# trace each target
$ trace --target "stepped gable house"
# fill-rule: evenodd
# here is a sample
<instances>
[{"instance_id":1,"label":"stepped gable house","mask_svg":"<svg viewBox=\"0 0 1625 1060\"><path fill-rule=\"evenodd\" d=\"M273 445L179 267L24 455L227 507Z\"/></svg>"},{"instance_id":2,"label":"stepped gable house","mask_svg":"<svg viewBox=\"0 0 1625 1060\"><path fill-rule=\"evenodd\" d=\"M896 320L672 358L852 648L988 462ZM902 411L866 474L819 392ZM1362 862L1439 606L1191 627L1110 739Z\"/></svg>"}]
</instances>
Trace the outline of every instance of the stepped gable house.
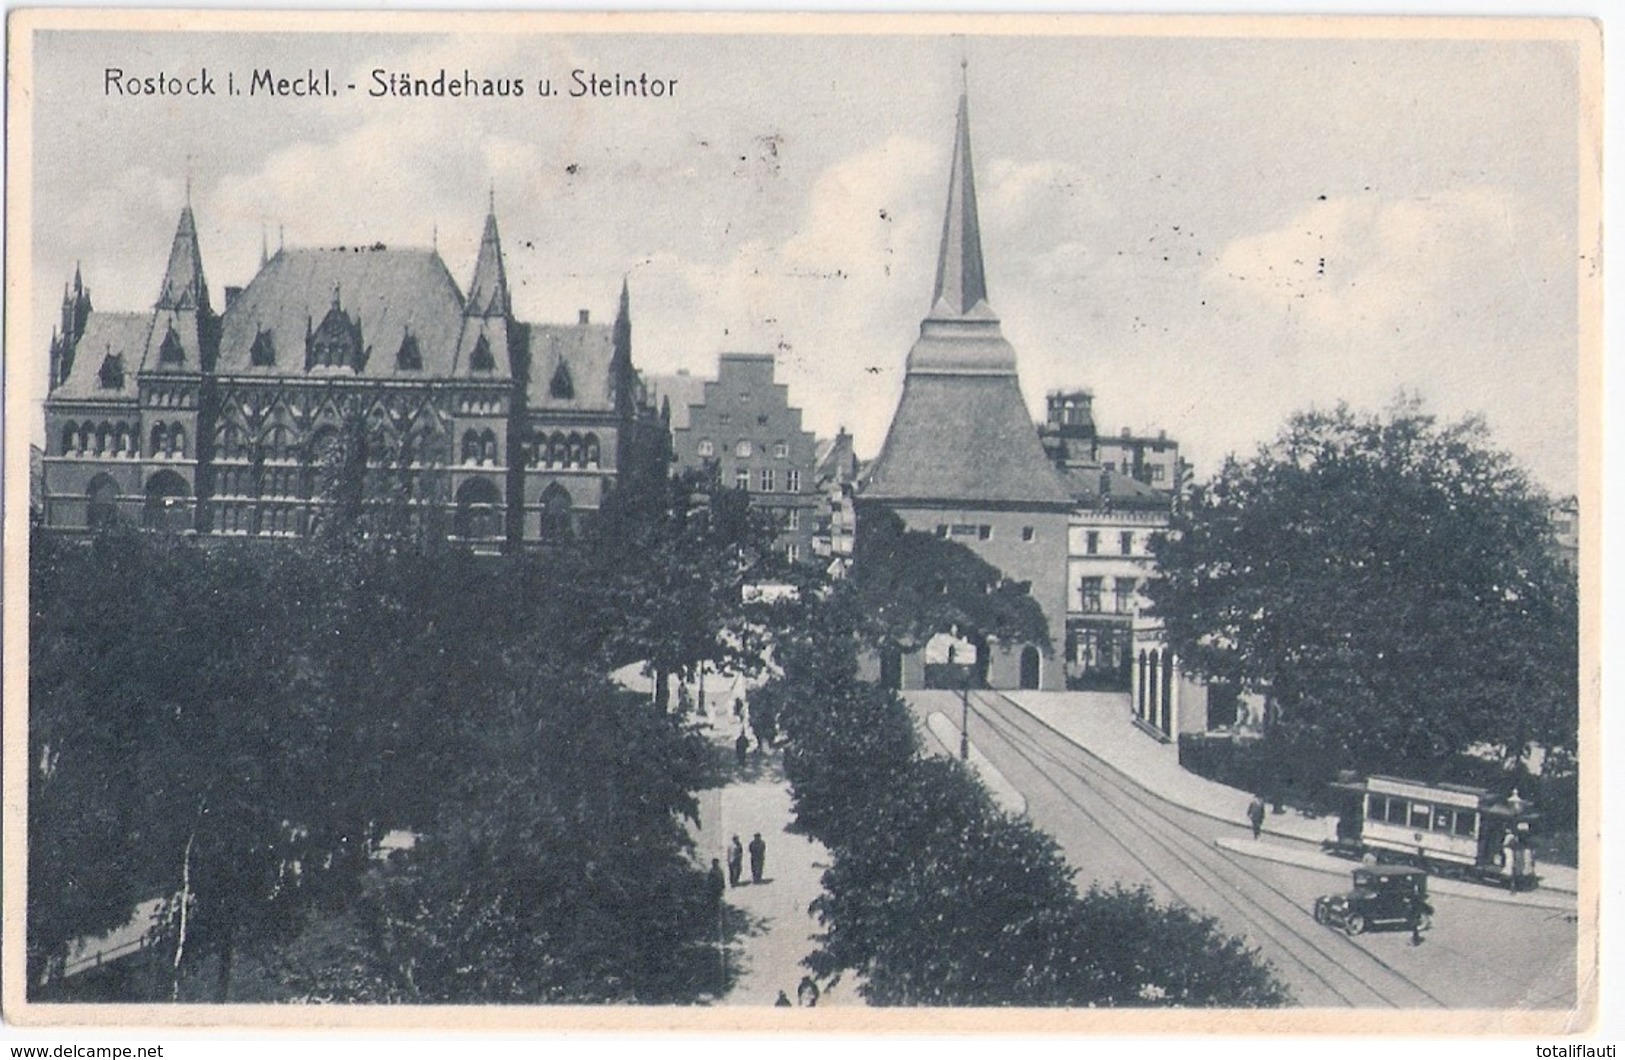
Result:
<instances>
[{"instance_id":1,"label":"stepped gable house","mask_svg":"<svg viewBox=\"0 0 1625 1060\"><path fill-rule=\"evenodd\" d=\"M97 312L78 271L64 294L60 322L51 344L43 507L46 526L78 531L118 521L210 535L296 536L310 533L330 511L344 467L360 468L361 495L427 529L489 548L570 534L616 481L618 451L638 408L626 286L613 327L590 323L585 310L575 325L533 325L515 318L494 211L489 213L466 297L435 250L371 247L277 249L244 288L226 287L223 314L211 302L190 203L182 211L156 302L148 313Z\"/></svg>"},{"instance_id":2,"label":"stepped gable house","mask_svg":"<svg viewBox=\"0 0 1625 1060\"><path fill-rule=\"evenodd\" d=\"M1020 390L1015 356L988 301L980 241L966 98L961 94L947 205L932 306L908 357L902 395L881 452L872 465L857 501L860 524L864 511L881 505L894 511L910 529L937 533L968 546L1014 580L1027 581L1046 618L1054 652L1065 643L1068 512L1074 503L1045 452ZM1063 668L1037 644L1010 644L995 646L990 659L980 661L991 687L1063 689ZM887 678L911 688L924 681L921 659L909 658Z\"/></svg>"}]
</instances>

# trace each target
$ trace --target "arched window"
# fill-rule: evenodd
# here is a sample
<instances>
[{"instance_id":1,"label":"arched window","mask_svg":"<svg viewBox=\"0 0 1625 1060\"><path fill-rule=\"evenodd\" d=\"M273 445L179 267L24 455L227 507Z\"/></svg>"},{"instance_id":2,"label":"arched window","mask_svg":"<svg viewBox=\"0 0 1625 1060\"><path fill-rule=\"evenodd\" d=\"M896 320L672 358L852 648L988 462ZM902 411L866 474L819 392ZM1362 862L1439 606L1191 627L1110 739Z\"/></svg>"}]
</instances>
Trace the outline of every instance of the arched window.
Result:
<instances>
[{"instance_id":1,"label":"arched window","mask_svg":"<svg viewBox=\"0 0 1625 1060\"><path fill-rule=\"evenodd\" d=\"M184 459L186 455L186 432L184 426L177 424L172 427L170 434L170 445L166 451L178 459Z\"/></svg>"},{"instance_id":2,"label":"arched window","mask_svg":"<svg viewBox=\"0 0 1625 1060\"><path fill-rule=\"evenodd\" d=\"M75 452L78 433L78 426L74 421L69 421L62 427L61 442L61 452L65 455Z\"/></svg>"},{"instance_id":3,"label":"arched window","mask_svg":"<svg viewBox=\"0 0 1625 1060\"><path fill-rule=\"evenodd\" d=\"M114 437L113 428L109 422L103 421L97 428L95 448L96 453L100 455L110 452Z\"/></svg>"},{"instance_id":4,"label":"arched window","mask_svg":"<svg viewBox=\"0 0 1625 1060\"><path fill-rule=\"evenodd\" d=\"M551 437L549 447L549 464L556 467L565 466L568 461L568 442L562 433L555 432Z\"/></svg>"},{"instance_id":5,"label":"arched window","mask_svg":"<svg viewBox=\"0 0 1625 1060\"><path fill-rule=\"evenodd\" d=\"M599 440L595 434L587 433L583 439L585 466L592 469L597 469L600 463L601 453Z\"/></svg>"},{"instance_id":6,"label":"arched window","mask_svg":"<svg viewBox=\"0 0 1625 1060\"><path fill-rule=\"evenodd\" d=\"M572 532L571 513L573 502L570 492L560 485L554 482L541 494L541 513L540 532L543 540L558 541L567 539Z\"/></svg>"},{"instance_id":7,"label":"arched window","mask_svg":"<svg viewBox=\"0 0 1625 1060\"><path fill-rule=\"evenodd\" d=\"M472 430L468 430L463 437L462 446L462 463L467 464L474 464L478 462L480 454L480 439L478 433Z\"/></svg>"},{"instance_id":8,"label":"arched window","mask_svg":"<svg viewBox=\"0 0 1625 1060\"><path fill-rule=\"evenodd\" d=\"M580 467L584 465L582 440L579 434L572 432L568 439L568 467Z\"/></svg>"},{"instance_id":9,"label":"arched window","mask_svg":"<svg viewBox=\"0 0 1625 1060\"><path fill-rule=\"evenodd\" d=\"M500 536L500 516L501 494L495 483L486 478L471 478L463 483L456 495L456 513L454 521L454 532L458 537L469 540L488 539Z\"/></svg>"},{"instance_id":10,"label":"arched window","mask_svg":"<svg viewBox=\"0 0 1625 1060\"><path fill-rule=\"evenodd\" d=\"M261 367L268 367L275 365L275 349L274 342L271 332L267 330L258 330L251 348L251 365Z\"/></svg>"},{"instance_id":11,"label":"arched window","mask_svg":"<svg viewBox=\"0 0 1625 1060\"><path fill-rule=\"evenodd\" d=\"M482 462L488 464L497 464L497 442L495 433L488 428L481 436Z\"/></svg>"},{"instance_id":12,"label":"arched window","mask_svg":"<svg viewBox=\"0 0 1625 1060\"><path fill-rule=\"evenodd\" d=\"M170 470L160 470L149 478L146 486L143 513L143 525L149 529L178 530L185 529L189 522L189 508L184 502L189 493L189 487L181 476Z\"/></svg>"},{"instance_id":13,"label":"arched window","mask_svg":"<svg viewBox=\"0 0 1625 1060\"><path fill-rule=\"evenodd\" d=\"M87 490L87 526L93 530L114 526L118 520L118 504L119 490L115 481L107 474L101 474L92 479Z\"/></svg>"},{"instance_id":14,"label":"arched window","mask_svg":"<svg viewBox=\"0 0 1625 1060\"><path fill-rule=\"evenodd\" d=\"M555 399L564 400L570 400L574 398L575 392L572 379L566 363L561 359L550 382L550 396Z\"/></svg>"},{"instance_id":15,"label":"arched window","mask_svg":"<svg viewBox=\"0 0 1625 1060\"><path fill-rule=\"evenodd\" d=\"M135 456L133 435L129 423L120 421L116 426L117 439L115 453L126 456Z\"/></svg>"},{"instance_id":16,"label":"arched window","mask_svg":"<svg viewBox=\"0 0 1625 1060\"><path fill-rule=\"evenodd\" d=\"M160 421L153 425L150 434L150 452L152 457L156 458L162 455L167 444L168 432L165 424Z\"/></svg>"}]
</instances>

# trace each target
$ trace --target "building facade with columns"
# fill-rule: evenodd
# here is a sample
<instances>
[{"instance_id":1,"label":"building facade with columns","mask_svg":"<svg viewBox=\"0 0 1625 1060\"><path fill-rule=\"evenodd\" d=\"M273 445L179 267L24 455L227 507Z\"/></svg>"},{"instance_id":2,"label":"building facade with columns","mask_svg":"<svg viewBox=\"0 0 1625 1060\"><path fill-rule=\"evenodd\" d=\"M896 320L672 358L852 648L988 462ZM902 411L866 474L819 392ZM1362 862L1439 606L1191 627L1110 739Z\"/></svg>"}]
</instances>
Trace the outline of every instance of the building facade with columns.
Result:
<instances>
[{"instance_id":1,"label":"building facade with columns","mask_svg":"<svg viewBox=\"0 0 1625 1060\"><path fill-rule=\"evenodd\" d=\"M639 383L631 360L629 308L625 286L614 324L540 325L515 317L494 211L488 214L466 295L435 249L383 247L277 248L244 287L225 287L223 311L215 311L190 204L183 209L153 308L139 313L95 310L81 274L67 287L51 349L42 480L42 520L53 529L82 531L118 522L205 535L287 538L312 533L350 497L356 510L390 514L416 529L491 549L562 538L579 529L615 482L620 441L638 414Z\"/></svg>"}]
</instances>

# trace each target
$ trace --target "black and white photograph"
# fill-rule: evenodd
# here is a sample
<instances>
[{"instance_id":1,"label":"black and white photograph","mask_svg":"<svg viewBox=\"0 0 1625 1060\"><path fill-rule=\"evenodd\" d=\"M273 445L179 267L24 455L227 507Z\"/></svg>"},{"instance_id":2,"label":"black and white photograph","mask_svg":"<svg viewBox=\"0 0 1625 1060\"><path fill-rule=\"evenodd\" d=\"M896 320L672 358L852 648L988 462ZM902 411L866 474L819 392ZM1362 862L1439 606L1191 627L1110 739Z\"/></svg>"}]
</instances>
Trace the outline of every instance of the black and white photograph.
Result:
<instances>
[{"instance_id":1,"label":"black and white photograph","mask_svg":"<svg viewBox=\"0 0 1625 1060\"><path fill-rule=\"evenodd\" d=\"M7 142L5 1020L25 1026L541 1026L817 1032L872 1028L1301 1033L1578 1034L1598 1016L1601 29L1590 20L132 12L55 9L11 13Z\"/></svg>"}]
</instances>

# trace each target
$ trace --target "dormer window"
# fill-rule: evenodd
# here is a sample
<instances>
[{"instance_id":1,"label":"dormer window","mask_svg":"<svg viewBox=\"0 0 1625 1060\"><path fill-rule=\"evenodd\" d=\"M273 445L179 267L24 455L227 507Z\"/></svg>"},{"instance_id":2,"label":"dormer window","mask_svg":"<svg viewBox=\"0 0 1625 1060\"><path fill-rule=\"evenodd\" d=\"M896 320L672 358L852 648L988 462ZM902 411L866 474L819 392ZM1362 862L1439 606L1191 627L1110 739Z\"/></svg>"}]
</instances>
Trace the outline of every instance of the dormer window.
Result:
<instances>
[{"instance_id":1,"label":"dormer window","mask_svg":"<svg viewBox=\"0 0 1625 1060\"><path fill-rule=\"evenodd\" d=\"M275 350L274 343L271 333L266 330L259 330L251 347L251 365L258 367L269 367L275 365Z\"/></svg>"},{"instance_id":2,"label":"dormer window","mask_svg":"<svg viewBox=\"0 0 1625 1060\"><path fill-rule=\"evenodd\" d=\"M550 394L553 398L563 400L572 400L575 395L572 379L566 364L561 360L551 380L550 387Z\"/></svg>"},{"instance_id":3,"label":"dormer window","mask_svg":"<svg viewBox=\"0 0 1625 1060\"><path fill-rule=\"evenodd\" d=\"M123 390L125 377L123 360L121 355L108 353L104 359L98 373L98 382L101 389L116 390Z\"/></svg>"},{"instance_id":4,"label":"dormer window","mask_svg":"<svg viewBox=\"0 0 1625 1060\"><path fill-rule=\"evenodd\" d=\"M332 303L329 311L315 330L307 334L307 370L314 368L347 368L359 372L364 366L366 358L359 319L353 319L342 309L338 288L335 287Z\"/></svg>"},{"instance_id":5,"label":"dormer window","mask_svg":"<svg viewBox=\"0 0 1625 1060\"><path fill-rule=\"evenodd\" d=\"M170 326L160 347L159 354L159 361L161 365L183 365L185 360L184 350L179 335L172 326Z\"/></svg>"},{"instance_id":6,"label":"dormer window","mask_svg":"<svg viewBox=\"0 0 1625 1060\"><path fill-rule=\"evenodd\" d=\"M415 337L408 329L404 335L401 345L397 354L397 370L421 370L423 366L420 348Z\"/></svg>"},{"instance_id":7,"label":"dormer window","mask_svg":"<svg viewBox=\"0 0 1625 1060\"><path fill-rule=\"evenodd\" d=\"M495 360L487 337L481 333L472 351L470 358L470 367L472 371L487 372L495 371Z\"/></svg>"}]
</instances>

